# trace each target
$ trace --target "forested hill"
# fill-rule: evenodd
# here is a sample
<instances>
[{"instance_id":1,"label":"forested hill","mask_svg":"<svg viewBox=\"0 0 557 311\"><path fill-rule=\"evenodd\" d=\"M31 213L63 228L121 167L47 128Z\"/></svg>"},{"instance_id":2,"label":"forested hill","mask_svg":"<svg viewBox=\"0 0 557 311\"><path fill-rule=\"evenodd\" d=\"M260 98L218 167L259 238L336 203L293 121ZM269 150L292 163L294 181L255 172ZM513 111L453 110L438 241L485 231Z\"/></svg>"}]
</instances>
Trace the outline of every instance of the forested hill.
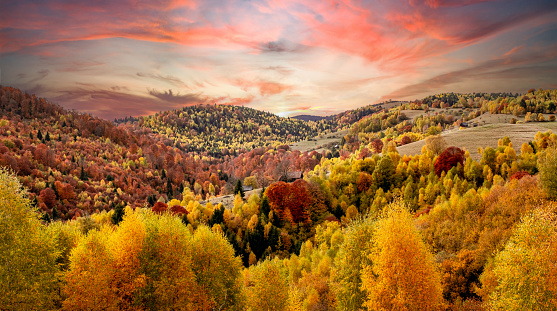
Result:
<instances>
[{"instance_id":1,"label":"forested hill","mask_svg":"<svg viewBox=\"0 0 557 311\"><path fill-rule=\"evenodd\" d=\"M333 129L334 123L329 121L315 122L307 122L289 118L285 118L266 112L246 107L223 105L195 105L176 110L163 112L151 116L136 118L115 120L119 123L131 120L137 124L151 129L156 133L161 133L170 138L181 142L187 152L206 152L213 156L219 156L243 149L248 150L271 145L275 143L286 144L311 138L322 132Z\"/></svg>"}]
</instances>

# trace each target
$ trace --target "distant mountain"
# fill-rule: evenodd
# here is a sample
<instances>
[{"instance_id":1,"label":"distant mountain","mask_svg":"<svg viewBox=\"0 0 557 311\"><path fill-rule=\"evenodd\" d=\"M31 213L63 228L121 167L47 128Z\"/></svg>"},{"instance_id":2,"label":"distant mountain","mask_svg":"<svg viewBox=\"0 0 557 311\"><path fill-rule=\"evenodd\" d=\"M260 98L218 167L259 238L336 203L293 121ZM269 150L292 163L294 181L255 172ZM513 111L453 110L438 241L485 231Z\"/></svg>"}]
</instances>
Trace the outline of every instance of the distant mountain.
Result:
<instances>
[{"instance_id":1,"label":"distant mountain","mask_svg":"<svg viewBox=\"0 0 557 311\"><path fill-rule=\"evenodd\" d=\"M298 115L291 117L291 118L308 122L309 121L315 121L313 122L324 120L330 121L334 119L335 117L334 115L330 116L322 117L324 116L305 115Z\"/></svg>"},{"instance_id":2,"label":"distant mountain","mask_svg":"<svg viewBox=\"0 0 557 311\"><path fill-rule=\"evenodd\" d=\"M186 151L200 153L206 152L212 156L218 157L267 146L281 144L288 144L310 138L326 131L336 130L337 125L334 121L324 120L317 123L311 123L293 118L283 118L271 113L245 107L225 105L195 105L176 110L162 112L150 116L138 118L128 118L116 121L117 123L133 121L136 125L146 127L157 133L165 135L181 146Z\"/></svg>"}]
</instances>

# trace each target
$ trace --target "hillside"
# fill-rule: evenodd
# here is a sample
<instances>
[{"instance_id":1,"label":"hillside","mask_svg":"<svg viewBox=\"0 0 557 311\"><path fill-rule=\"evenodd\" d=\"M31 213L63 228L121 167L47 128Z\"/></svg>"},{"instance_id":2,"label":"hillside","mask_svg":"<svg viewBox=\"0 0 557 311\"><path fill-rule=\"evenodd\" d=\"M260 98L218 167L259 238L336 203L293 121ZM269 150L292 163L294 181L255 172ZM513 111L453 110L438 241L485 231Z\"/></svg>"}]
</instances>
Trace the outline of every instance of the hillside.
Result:
<instances>
[{"instance_id":1,"label":"hillside","mask_svg":"<svg viewBox=\"0 0 557 311\"><path fill-rule=\"evenodd\" d=\"M11 228L0 234L7 243L0 251L0 258L16 258L17 269L6 270L21 288L35 288L36 295L14 295L0 284L0 306L24 302L28 309L106 309L98 300L115 309L147 305L199 310L259 310L265 304L272 310L303 307L308 310L362 309L374 302L373 291L405 291L401 302L418 310L488 310L500 295L514 296L515 283L530 285L524 296L554 297L551 274L557 233L557 136L550 131L529 136L537 129L555 128L555 122L495 123L524 100L527 109L550 113L557 91L533 91L517 98L482 98L459 94L455 105L433 100L432 107L419 101L386 108L368 107L342 114L336 121L335 132L317 135L323 139L340 140L338 148L321 152L295 149L308 147L278 143L212 158L208 152L189 153L179 140L143 127L140 120L117 125L90 116L68 111L14 88L0 88L2 116L0 120L0 228ZM489 144L499 135L495 148L487 148L479 157L458 149L464 144ZM525 109L524 121L548 119L554 114L535 114ZM428 143L416 154L403 154L426 137ZM442 149L438 133L448 141L454 138L456 147ZM457 131L465 120L482 126ZM534 268L539 279L529 279ZM358 121L349 128L343 125L352 120Z\"/></svg>"},{"instance_id":2,"label":"hillside","mask_svg":"<svg viewBox=\"0 0 557 311\"><path fill-rule=\"evenodd\" d=\"M324 120L331 120L335 117L334 116L330 116L322 117L324 116L305 115L298 115L291 117L291 118L299 120L309 122L307 121L312 121L314 122Z\"/></svg>"},{"instance_id":3,"label":"hillside","mask_svg":"<svg viewBox=\"0 0 557 311\"><path fill-rule=\"evenodd\" d=\"M465 149L469 151L472 158L478 160L482 157L478 152L478 148L485 148L487 145L493 148L497 147L498 141L501 137L508 136L512 142L515 148L519 148L522 144L532 141L538 132L545 132L549 130L556 132L557 128L557 122L535 122L523 124L495 123L490 123L487 119L479 117L478 120L482 125L485 119L485 125L477 127L449 130L441 134L449 146L457 146ZM425 144L424 140L419 141L397 147L399 154L413 155L420 154L422 148ZM498 115L496 116L511 120L512 116Z\"/></svg>"},{"instance_id":4,"label":"hillside","mask_svg":"<svg viewBox=\"0 0 557 311\"><path fill-rule=\"evenodd\" d=\"M332 122L323 121L318 123L310 123L290 118L282 118L270 113L240 106L218 105L197 105L183 108L179 110L162 112L148 117L128 119L134 121L137 125L151 129L153 132L162 134L180 144L184 150L189 152L204 153L217 157L229 154L237 154L243 150L250 150L275 144L286 144L306 139L314 136L318 133L330 130L333 126ZM116 120L120 123L127 120Z\"/></svg>"}]
</instances>

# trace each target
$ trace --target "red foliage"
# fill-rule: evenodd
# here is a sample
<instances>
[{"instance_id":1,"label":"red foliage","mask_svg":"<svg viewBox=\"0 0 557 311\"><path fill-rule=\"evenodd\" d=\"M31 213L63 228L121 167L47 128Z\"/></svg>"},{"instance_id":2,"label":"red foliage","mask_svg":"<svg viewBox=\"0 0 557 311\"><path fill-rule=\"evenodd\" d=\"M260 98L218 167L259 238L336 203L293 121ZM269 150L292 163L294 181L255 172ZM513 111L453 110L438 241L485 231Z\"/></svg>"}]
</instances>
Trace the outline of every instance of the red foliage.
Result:
<instances>
[{"instance_id":1,"label":"red foliage","mask_svg":"<svg viewBox=\"0 0 557 311\"><path fill-rule=\"evenodd\" d=\"M383 144L382 140L377 138L378 139L374 139L370 144L373 152L378 153L380 153L382 150L384 144Z\"/></svg>"},{"instance_id":2,"label":"red foliage","mask_svg":"<svg viewBox=\"0 0 557 311\"><path fill-rule=\"evenodd\" d=\"M171 207L170 207L169 211L174 215L180 215L180 216L189 214L189 213L186 209L186 208L180 205L175 205Z\"/></svg>"},{"instance_id":3,"label":"red foliage","mask_svg":"<svg viewBox=\"0 0 557 311\"><path fill-rule=\"evenodd\" d=\"M367 148L363 148L360 152L358 158L359 159L366 159L364 158L368 157L372 155L372 152Z\"/></svg>"},{"instance_id":4,"label":"red foliage","mask_svg":"<svg viewBox=\"0 0 557 311\"><path fill-rule=\"evenodd\" d=\"M54 191L50 188L46 188L42 190L41 191L39 197L40 199L48 208L52 208L56 203L56 195Z\"/></svg>"},{"instance_id":5,"label":"red foliage","mask_svg":"<svg viewBox=\"0 0 557 311\"><path fill-rule=\"evenodd\" d=\"M334 215L330 215L326 217L325 217L324 221L335 222L340 222L337 217L334 216Z\"/></svg>"},{"instance_id":6,"label":"red foliage","mask_svg":"<svg viewBox=\"0 0 557 311\"><path fill-rule=\"evenodd\" d=\"M55 184L56 189L61 200L70 200L74 198L75 196L74 190L73 186L72 186L68 184L63 184L59 181L56 181Z\"/></svg>"},{"instance_id":7,"label":"red foliage","mask_svg":"<svg viewBox=\"0 0 557 311\"><path fill-rule=\"evenodd\" d=\"M525 171L516 171L510 178L511 180L515 179L519 180L524 177L526 176L530 176L532 175Z\"/></svg>"},{"instance_id":8,"label":"red foliage","mask_svg":"<svg viewBox=\"0 0 557 311\"><path fill-rule=\"evenodd\" d=\"M462 149L452 146L454 147L449 147L439 155L434 165L435 169L435 173L440 176L442 172L446 172L459 163L463 165L464 161L464 157L465 153Z\"/></svg>"},{"instance_id":9,"label":"red foliage","mask_svg":"<svg viewBox=\"0 0 557 311\"><path fill-rule=\"evenodd\" d=\"M152 208L152 211L159 214L162 214L166 212L168 208L167 204L166 204L162 202L156 202Z\"/></svg>"},{"instance_id":10,"label":"red foliage","mask_svg":"<svg viewBox=\"0 0 557 311\"><path fill-rule=\"evenodd\" d=\"M288 220L292 223L306 223L310 222L309 215L309 211L313 202L309 189L310 185L304 180L300 179L291 184L283 182L277 182L270 185L266 190L266 194L269 199L271 209L278 215L281 220Z\"/></svg>"},{"instance_id":11,"label":"red foliage","mask_svg":"<svg viewBox=\"0 0 557 311\"><path fill-rule=\"evenodd\" d=\"M265 193L269 200L271 208L278 216L281 220L285 220L285 212L287 208L285 202L286 199L290 191L290 186L285 182L280 181L270 185L267 189Z\"/></svg>"},{"instance_id":12,"label":"red foliage","mask_svg":"<svg viewBox=\"0 0 557 311\"><path fill-rule=\"evenodd\" d=\"M365 172L360 172L358 176L357 183L357 188L358 192L365 192L372 184L372 176L369 174Z\"/></svg>"},{"instance_id":13,"label":"red foliage","mask_svg":"<svg viewBox=\"0 0 557 311\"><path fill-rule=\"evenodd\" d=\"M412 141L410 137L406 136L404 136L401 140L401 145L405 145L411 143Z\"/></svg>"}]
</instances>

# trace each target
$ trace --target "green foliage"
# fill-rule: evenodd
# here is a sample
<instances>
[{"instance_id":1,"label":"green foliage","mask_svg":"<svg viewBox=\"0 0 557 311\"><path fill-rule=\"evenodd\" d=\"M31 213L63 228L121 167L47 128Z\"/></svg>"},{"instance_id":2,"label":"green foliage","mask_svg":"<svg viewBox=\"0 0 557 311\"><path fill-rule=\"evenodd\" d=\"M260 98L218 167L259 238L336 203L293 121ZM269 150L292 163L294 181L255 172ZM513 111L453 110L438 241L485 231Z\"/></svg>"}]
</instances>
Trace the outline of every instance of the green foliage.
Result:
<instances>
[{"instance_id":1,"label":"green foliage","mask_svg":"<svg viewBox=\"0 0 557 311\"><path fill-rule=\"evenodd\" d=\"M491 310L557 310L557 271L554 261L557 256L557 227L554 211L544 210L538 210L523 219L514 231L513 235L506 244L504 249L496 255L493 264L493 273L497 280L497 285L489 297L488 302Z\"/></svg>"},{"instance_id":2,"label":"green foliage","mask_svg":"<svg viewBox=\"0 0 557 311\"><path fill-rule=\"evenodd\" d=\"M242 184L241 180L238 180L235 186L234 190L234 194L240 194L240 197L243 198L245 197L245 195Z\"/></svg>"},{"instance_id":3,"label":"green foliage","mask_svg":"<svg viewBox=\"0 0 557 311\"><path fill-rule=\"evenodd\" d=\"M0 168L0 243L3 247L0 247L0 305L3 310L38 310L53 309L59 300L59 284L58 280L59 266L57 262L59 255L54 237L48 233L40 223L38 215L34 209L25 191L15 176L4 168Z\"/></svg>"},{"instance_id":4,"label":"green foliage","mask_svg":"<svg viewBox=\"0 0 557 311\"><path fill-rule=\"evenodd\" d=\"M549 197L553 199L557 199L557 148L555 145L544 150L538 158L538 164L540 175L540 179L541 183Z\"/></svg>"},{"instance_id":5,"label":"green foliage","mask_svg":"<svg viewBox=\"0 0 557 311\"><path fill-rule=\"evenodd\" d=\"M124 208L125 208L123 203L121 202L120 202L115 206L114 211L114 212L111 219L113 224L118 225L123 219L123 217L125 213Z\"/></svg>"},{"instance_id":6,"label":"green foliage","mask_svg":"<svg viewBox=\"0 0 557 311\"><path fill-rule=\"evenodd\" d=\"M335 271L331 280L334 285L337 303L337 310L358 310L362 308L367 294L361 289L361 271L366 266L370 266L373 264L371 260L368 256L369 252L372 249L375 226L375 221L370 217L352 222L350 226L344 231L344 240L340 247L335 259Z\"/></svg>"},{"instance_id":7,"label":"green foliage","mask_svg":"<svg viewBox=\"0 0 557 311\"><path fill-rule=\"evenodd\" d=\"M391 157L386 155L381 158L377 164L377 165L372 176L376 184L380 187L385 191L388 191L392 185L394 181L395 173L395 168Z\"/></svg>"},{"instance_id":8,"label":"green foliage","mask_svg":"<svg viewBox=\"0 0 557 311\"><path fill-rule=\"evenodd\" d=\"M244 272L244 281L248 305L246 310L253 311L259 310L264 311L275 311L286 310L287 305L285 303L288 297L288 282L281 270L281 261L276 259L274 260L268 260L253 266Z\"/></svg>"}]
</instances>

